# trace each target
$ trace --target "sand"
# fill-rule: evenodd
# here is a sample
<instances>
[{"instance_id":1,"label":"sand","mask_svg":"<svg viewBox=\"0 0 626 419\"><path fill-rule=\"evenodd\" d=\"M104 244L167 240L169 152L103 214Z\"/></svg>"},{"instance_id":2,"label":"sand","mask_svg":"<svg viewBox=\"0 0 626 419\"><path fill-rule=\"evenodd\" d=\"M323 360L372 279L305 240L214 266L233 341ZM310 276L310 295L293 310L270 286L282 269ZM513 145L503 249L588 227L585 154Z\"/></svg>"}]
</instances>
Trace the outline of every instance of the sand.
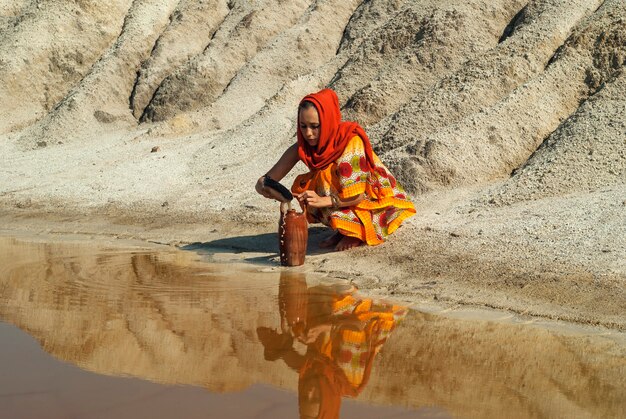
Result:
<instances>
[{"instance_id":1,"label":"sand","mask_svg":"<svg viewBox=\"0 0 626 419\"><path fill-rule=\"evenodd\" d=\"M301 96L329 85L337 91L345 118L363 123L379 155L413 196L419 212L382 246L339 253L320 253L315 244L328 233L314 228L306 268L349 279L368 292L419 302L492 307L522 313L624 329L626 262L626 6L622 0L446 1L217 1L114 1L103 4L11 0L0 6L0 213L3 231L65 232L130 237L179 245L195 242L228 247L274 261L278 205L255 194L254 183L295 139L295 109ZM299 164L283 183L306 169Z\"/></svg>"}]
</instances>

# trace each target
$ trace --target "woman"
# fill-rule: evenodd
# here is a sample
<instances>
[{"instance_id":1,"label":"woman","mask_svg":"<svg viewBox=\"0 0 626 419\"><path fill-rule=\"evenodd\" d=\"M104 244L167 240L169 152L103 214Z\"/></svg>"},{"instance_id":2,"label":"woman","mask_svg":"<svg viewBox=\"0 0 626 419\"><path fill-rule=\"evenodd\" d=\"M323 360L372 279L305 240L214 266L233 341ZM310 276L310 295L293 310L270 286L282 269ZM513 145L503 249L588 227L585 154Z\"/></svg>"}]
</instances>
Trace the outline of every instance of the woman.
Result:
<instances>
[{"instance_id":1,"label":"woman","mask_svg":"<svg viewBox=\"0 0 626 419\"><path fill-rule=\"evenodd\" d=\"M405 219L415 214L415 209L401 186L373 152L370 141L362 127L356 122L342 122L337 95L332 89L325 89L303 98L299 105L298 118L297 143L288 148L275 165L256 184L256 191L268 198L273 198L270 191L264 187L264 177L280 181L301 160L310 169L309 173L297 176L291 189L301 206L306 207L309 223L321 222L336 231L335 235L321 242L320 247L335 246L335 250L344 250L365 244L377 245L383 242L389 234L393 233Z\"/></svg>"}]
</instances>

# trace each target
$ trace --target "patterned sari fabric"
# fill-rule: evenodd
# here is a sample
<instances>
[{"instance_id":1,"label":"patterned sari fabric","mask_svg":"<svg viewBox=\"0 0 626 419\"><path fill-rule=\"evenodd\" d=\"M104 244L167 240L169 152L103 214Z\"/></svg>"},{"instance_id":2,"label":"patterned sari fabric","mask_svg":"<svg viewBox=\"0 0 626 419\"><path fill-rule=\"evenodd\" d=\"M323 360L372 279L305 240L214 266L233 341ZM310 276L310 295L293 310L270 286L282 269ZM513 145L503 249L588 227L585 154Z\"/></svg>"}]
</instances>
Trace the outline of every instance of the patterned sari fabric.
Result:
<instances>
[{"instance_id":1,"label":"patterned sari fabric","mask_svg":"<svg viewBox=\"0 0 626 419\"><path fill-rule=\"evenodd\" d=\"M369 245L377 245L383 243L388 235L392 234L405 219L415 214L415 209L404 190L376 155L373 155L375 168L370 171L362 139L355 135L348 143L338 159L323 169L311 171L296 178L291 189L295 193L301 193L307 190L313 190L320 196L329 196L332 192L342 199L352 198L364 193L365 199L355 206L340 209L326 208L307 208L309 223L321 222L344 235L357 238Z\"/></svg>"}]
</instances>

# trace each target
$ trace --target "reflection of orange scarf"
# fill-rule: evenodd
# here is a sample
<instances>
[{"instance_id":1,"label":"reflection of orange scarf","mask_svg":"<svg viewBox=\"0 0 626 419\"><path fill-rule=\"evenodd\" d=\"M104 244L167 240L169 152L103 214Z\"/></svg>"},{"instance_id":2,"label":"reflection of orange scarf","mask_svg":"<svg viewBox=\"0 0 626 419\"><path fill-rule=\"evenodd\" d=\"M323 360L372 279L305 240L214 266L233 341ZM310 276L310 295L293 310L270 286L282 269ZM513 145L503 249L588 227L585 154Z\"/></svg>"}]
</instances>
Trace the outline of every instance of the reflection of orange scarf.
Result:
<instances>
[{"instance_id":1,"label":"reflection of orange scarf","mask_svg":"<svg viewBox=\"0 0 626 419\"><path fill-rule=\"evenodd\" d=\"M313 103L318 112L320 121L320 137L317 146L311 147L304 139L300 130L299 112L297 133L299 158L312 170L323 169L335 161L342 155L347 144L357 134L363 141L365 151L370 168L374 167L373 151L370 141L363 128L357 122L341 122L341 116L337 94L332 89L324 89L319 92L305 96L300 103L307 101Z\"/></svg>"},{"instance_id":2,"label":"reflection of orange scarf","mask_svg":"<svg viewBox=\"0 0 626 419\"><path fill-rule=\"evenodd\" d=\"M341 401L343 395L356 396L355 390L351 387L342 370L331 360L323 356L309 354L300 372L299 389L299 399L305 395L303 390L301 384L307 376L315 377L319 385L320 395L320 405L317 419L338 419L340 411Z\"/></svg>"}]
</instances>

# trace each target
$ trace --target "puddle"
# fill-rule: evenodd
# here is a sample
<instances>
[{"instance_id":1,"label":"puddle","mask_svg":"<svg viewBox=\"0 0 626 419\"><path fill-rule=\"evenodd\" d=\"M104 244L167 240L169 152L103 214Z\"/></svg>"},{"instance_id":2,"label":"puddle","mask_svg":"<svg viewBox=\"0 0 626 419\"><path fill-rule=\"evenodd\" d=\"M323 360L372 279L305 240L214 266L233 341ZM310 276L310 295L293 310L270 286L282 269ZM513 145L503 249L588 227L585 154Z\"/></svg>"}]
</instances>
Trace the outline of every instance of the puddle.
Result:
<instances>
[{"instance_id":1,"label":"puddle","mask_svg":"<svg viewBox=\"0 0 626 419\"><path fill-rule=\"evenodd\" d=\"M538 417L597 418L626 417L626 348L623 333L516 319L506 314L483 316L469 310L464 315L409 310L397 303L374 300L360 294L344 282L281 268L268 272L267 266L202 262L195 253L141 245L123 247L117 242L88 242L0 237L0 412L10 418L109 418L173 417L268 418L313 417L322 410L328 417L355 418L519 418Z\"/></svg>"}]
</instances>

